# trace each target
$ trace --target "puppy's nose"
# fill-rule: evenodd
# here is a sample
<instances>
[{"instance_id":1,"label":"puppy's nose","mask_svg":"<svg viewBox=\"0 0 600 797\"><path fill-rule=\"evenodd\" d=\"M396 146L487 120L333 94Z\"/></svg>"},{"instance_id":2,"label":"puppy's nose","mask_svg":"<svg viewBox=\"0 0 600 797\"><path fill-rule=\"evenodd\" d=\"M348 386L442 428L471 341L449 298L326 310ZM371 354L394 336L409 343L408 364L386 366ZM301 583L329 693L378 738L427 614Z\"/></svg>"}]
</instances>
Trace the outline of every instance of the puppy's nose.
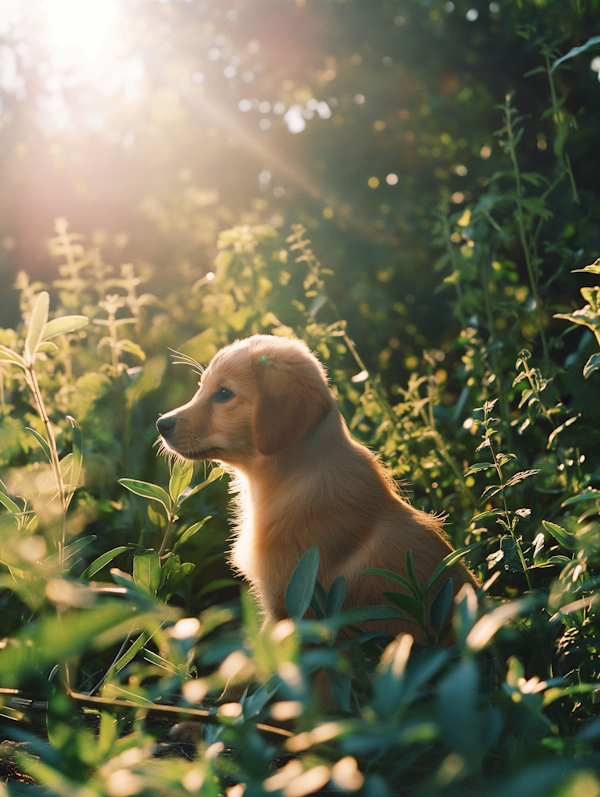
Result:
<instances>
[{"instance_id":1,"label":"puppy's nose","mask_svg":"<svg viewBox=\"0 0 600 797\"><path fill-rule=\"evenodd\" d=\"M158 430L161 435L165 435L175 427L176 421L176 417L172 416L167 416L157 419L156 426Z\"/></svg>"}]
</instances>

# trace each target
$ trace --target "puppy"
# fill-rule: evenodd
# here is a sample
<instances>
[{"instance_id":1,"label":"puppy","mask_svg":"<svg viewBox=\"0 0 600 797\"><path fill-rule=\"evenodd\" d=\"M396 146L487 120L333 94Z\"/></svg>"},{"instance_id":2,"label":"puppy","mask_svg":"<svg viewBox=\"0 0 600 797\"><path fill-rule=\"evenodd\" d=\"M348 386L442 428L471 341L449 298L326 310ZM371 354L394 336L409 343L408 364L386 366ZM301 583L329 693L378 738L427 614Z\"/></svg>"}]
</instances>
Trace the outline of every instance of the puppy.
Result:
<instances>
[{"instance_id":1,"label":"puppy","mask_svg":"<svg viewBox=\"0 0 600 797\"><path fill-rule=\"evenodd\" d=\"M423 585L443 558L453 550L442 536L440 520L414 508L398 495L393 481L373 454L351 437L327 383L326 370L301 340L256 334L219 350L203 374L198 392L189 403L160 417L156 425L168 450L189 460L217 460L230 468L238 478L235 488L239 493L236 528L231 557L234 567L248 580L268 620L277 621L286 617L285 589L298 562L308 547L317 546L320 554L319 579L327 590L335 578L344 575L348 589L344 608L382 604L382 590L398 588L396 584L378 576L361 575L366 568L381 568L405 574L406 550L412 549L417 575ZM464 582L477 585L471 573L460 562L449 570L456 592ZM415 626L402 621L384 624L394 634L404 631L415 634Z\"/></svg>"}]
</instances>

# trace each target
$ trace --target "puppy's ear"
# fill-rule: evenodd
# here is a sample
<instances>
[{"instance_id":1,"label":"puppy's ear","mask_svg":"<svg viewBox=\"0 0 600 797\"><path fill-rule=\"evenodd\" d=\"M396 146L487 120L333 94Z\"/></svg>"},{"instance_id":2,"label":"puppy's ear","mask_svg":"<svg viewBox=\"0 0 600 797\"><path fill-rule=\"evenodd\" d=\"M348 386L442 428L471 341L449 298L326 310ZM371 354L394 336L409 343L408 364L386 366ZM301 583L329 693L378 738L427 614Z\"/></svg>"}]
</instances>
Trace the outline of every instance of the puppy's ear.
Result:
<instances>
[{"instance_id":1,"label":"puppy's ear","mask_svg":"<svg viewBox=\"0 0 600 797\"><path fill-rule=\"evenodd\" d=\"M318 369L308 356L287 361L281 360L277 357L272 359L264 355L256 355L252 362L252 368L256 378L258 391L253 420L253 432L254 442L261 454L268 455L275 454L299 441L330 409L326 384Z\"/></svg>"}]
</instances>

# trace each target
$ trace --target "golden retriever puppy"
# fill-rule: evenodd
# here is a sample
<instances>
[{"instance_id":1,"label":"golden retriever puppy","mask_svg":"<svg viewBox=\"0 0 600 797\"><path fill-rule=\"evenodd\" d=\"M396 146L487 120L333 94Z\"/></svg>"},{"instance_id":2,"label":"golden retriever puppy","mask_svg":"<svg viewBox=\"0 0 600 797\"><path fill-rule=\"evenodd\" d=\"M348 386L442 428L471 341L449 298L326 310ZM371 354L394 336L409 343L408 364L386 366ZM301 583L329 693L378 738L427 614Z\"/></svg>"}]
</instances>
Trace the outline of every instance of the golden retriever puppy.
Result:
<instances>
[{"instance_id":1,"label":"golden retriever puppy","mask_svg":"<svg viewBox=\"0 0 600 797\"><path fill-rule=\"evenodd\" d=\"M202 375L199 390L189 403L160 417L156 425L168 450L189 460L217 460L232 469L237 478L234 489L238 490L237 523L231 554L232 564L249 582L269 621L286 618L285 589L296 565L308 547L317 546L320 554L319 579L327 590L337 576L345 576L347 592L344 608L382 604L382 589L396 589L398 585L378 576L361 575L366 568L381 568L405 574L406 550L412 549L417 574L423 585L451 548L441 534L440 520L414 508L399 496L391 478L370 450L352 439L328 385L324 367L301 340L267 335L256 335L220 349ZM450 569L456 592L464 582L477 585L471 573L460 563ZM394 633L415 630L414 625L398 621L385 626Z\"/></svg>"}]
</instances>

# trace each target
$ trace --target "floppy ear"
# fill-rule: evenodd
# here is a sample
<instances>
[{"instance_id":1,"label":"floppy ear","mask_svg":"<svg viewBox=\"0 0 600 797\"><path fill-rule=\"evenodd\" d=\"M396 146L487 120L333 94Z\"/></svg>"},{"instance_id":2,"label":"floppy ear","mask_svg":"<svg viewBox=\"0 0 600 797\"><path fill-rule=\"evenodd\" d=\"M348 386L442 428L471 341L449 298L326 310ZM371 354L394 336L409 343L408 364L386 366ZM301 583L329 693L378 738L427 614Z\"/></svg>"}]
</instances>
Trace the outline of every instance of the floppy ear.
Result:
<instances>
[{"instance_id":1,"label":"floppy ear","mask_svg":"<svg viewBox=\"0 0 600 797\"><path fill-rule=\"evenodd\" d=\"M262 355L254 357L252 365L258 388L258 394L253 416L253 432L254 442L261 454L268 455L275 454L297 442L326 414L330 407L324 382L316 367L308 358L285 362Z\"/></svg>"}]
</instances>

